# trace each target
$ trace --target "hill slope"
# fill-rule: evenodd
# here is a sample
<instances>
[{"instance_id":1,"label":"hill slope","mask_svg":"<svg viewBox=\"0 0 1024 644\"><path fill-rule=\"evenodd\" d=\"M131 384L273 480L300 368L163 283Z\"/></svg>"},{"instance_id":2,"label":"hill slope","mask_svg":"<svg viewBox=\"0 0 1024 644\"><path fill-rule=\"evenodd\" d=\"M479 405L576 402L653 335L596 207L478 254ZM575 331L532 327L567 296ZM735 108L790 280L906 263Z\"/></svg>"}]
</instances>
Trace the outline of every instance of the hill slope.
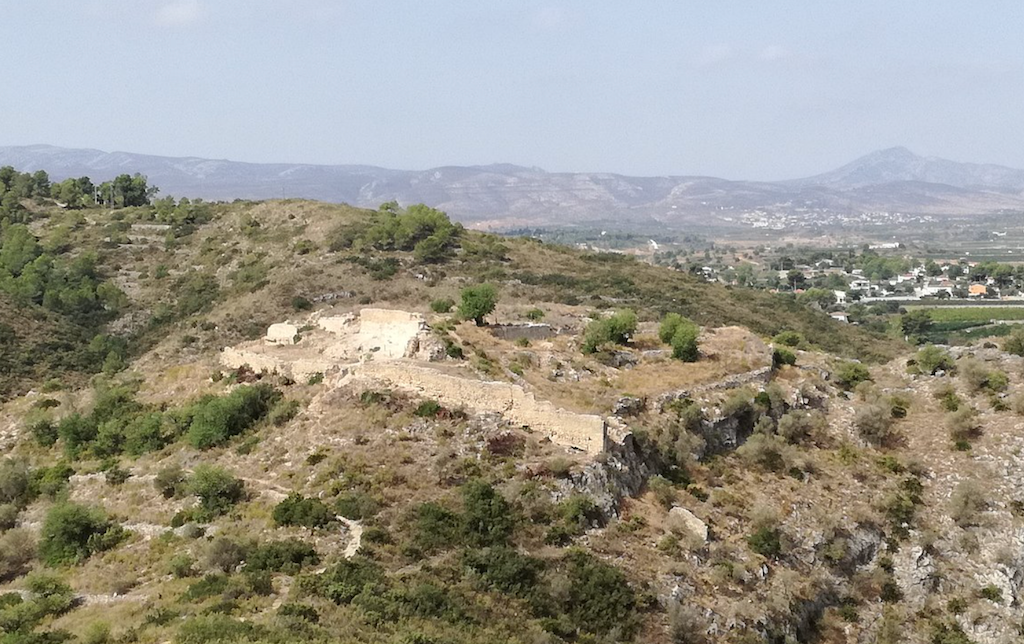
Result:
<instances>
[{"instance_id":1,"label":"hill slope","mask_svg":"<svg viewBox=\"0 0 1024 644\"><path fill-rule=\"evenodd\" d=\"M916 357L903 343L837 323L784 297L705 284L685 275L622 257L460 231L431 211L377 212L302 200L212 205L203 224L179 228L156 222L153 208L35 212L31 228L44 239L64 234L62 247L97 251L97 269L129 299L106 330L131 340L128 368L0 405L0 641L94 642L459 643L587 642L855 644L873 642L1012 644L1020 636L1022 514L1018 398L1001 396L1021 383L1022 359L983 345ZM663 311L683 312L701 323L697 361L676 360L658 336ZM581 339L591 321L629 305L641 320L629 337L586 354ZM495 283L501 299L482 327L446 312L465 286ZM798 330L792 365L781 365L758 333ZM571 449L582 416L604 449ZM834 354L877 358L871 366L848 363ZM242 350L254 360L249 366L228 364Z\"/></svg>"}]
</instances>

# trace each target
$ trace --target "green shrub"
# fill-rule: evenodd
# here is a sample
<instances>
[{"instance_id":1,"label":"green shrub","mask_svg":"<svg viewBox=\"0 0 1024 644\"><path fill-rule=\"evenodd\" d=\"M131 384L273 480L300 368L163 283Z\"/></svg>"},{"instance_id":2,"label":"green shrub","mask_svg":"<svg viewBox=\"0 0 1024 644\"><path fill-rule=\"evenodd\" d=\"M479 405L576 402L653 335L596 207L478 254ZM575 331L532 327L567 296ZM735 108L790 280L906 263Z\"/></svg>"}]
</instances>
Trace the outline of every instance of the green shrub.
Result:
<instances>
[{"instance_id":1,"label":"green shrub","mask_svg":"<svg viewBox=\"0 0 1024 644\"><path fill-rule=\"evenodd\" d=\"M1013 355L1024 356L1024 329L1016 328L1012 332L1003 343L1003 350Z\"/></svg>"},{"instance_id":2,"label":"green shrub","mask_svg":"<svg viewBox=\"0 0 1024 644\"><path fill-rule=\"evenodd\" d=\"M301 589L341 605L348 604L367 588L374 588L384 583L386 579L384 569L375 562L358 556L350 559L340 561L326 570L323 574L301 578L299 584Z\"/></svg>"},{"instance_id":3,"label":"green shrub","mask_svg":"<svg viewBox=\"0 0 1024 644\"><path fill-rule=\"evenodd\" d=\"M658 335L662 343L670 344L678 329L682 326L688 325L697 326L693 322L677 313L670 312L663 317L659 327Z\"/></svg>"},{"instance_id":4,"label":"green shrub","mask_svg":"<svg viewBox=\"0 0 1024 644\"><path fill-rule=\"evenodd\" d=\"M785 365L791 366L796 364L797 360L796 354L792 351L786 348L776 347L773 352L773 368L777 369Z\"/></svg>"},{"instance_id":5,"label":"green shrub","mask_svg":"<svg viewBox=\"0 0 1024 644\"><path fill-rule=\"evenodd\" d=\"M298 539L289 539L259 545L248 552L246 559L246 570L281 572L289 574L295 574L305 567L317 565L320 561L319 555L311 545Z\"/></svg>"},{"instance_id":6,"label":"green shrub","mask_svg":"<svg viewBox=\"0 0 1024 644\"><path fill-rule=\"evenodd\" d=\"M802 443L823 431L827 425L827 419L821 412L815 411L792 410L784 415L778 420L777 429L778 434L792 444Z\"/></svg>"},{"instance_id":7,"label":"green shrub","mask_svg":"<svg viewBox=\"0 0 1024 644\"><path fill-rule=\"evenodd\" d=\"M541 320L545 317L545 313L542 309L538 308L534 308L527 311L525 315L527 319L535 322L539 322Z\"/></svg>"},{"instance_id":8,"label":"green shrub","mask_svg":"<svg viewBox=\"0 0 1024 644\"><path fill-rule=\"evenodd\" d=\"M252 425L265 416L282 395L270 385L261 384L253 386L242 385L224 397L206 397L197 402L191 410L191 421L187 435L189 443L197 449L208 449L224 443L231 438L248 430Z\"/></svg>"},{"instance_id":9,"label":"green shrub","mask_svg":"<svg viewBox=\"0 0 1024 644\"><path fill-rule=\"evenodd\" d=\"M569 588L564 608L567 616L573 625L582 632L603 635L618 633L621 638L629 639L638 627L638 598L621 570L603 562L583 551L575 550L566 557L567 573Z\"/></svg>"},{"instance_id":10,"label":"green shrub","mask_svg":"<svg viewBox=\"0 0 1024 644\"><path fill-rule=\"evenodd\" d=\"M277 611L277 616L284 617L293 618L309 624L315 624L319 622L319 615L315 608L302 604L287 603L280 606Z\"/></svg>"},{"instance_id":11,"label":"green shrub","mask_svg":"<svg viewBox=\"0 0 1024 644\"><path fill-rule=\"evenodd\" d=\"M958 410L962 404L962 401L956 393L955 388L950 384L937 388L934 393L934 397L939 400L941 406L945 411L954 412Z\"/></svg>"},{"instance_id":12,"label":"green shrub","mask_svg":"<svg viewBox=\"0 0 1024 644\"><path fill-rule=\"evenodd\" d=\"M168 570L175 578L188 578L196 574L193 566L194 562L191 556L184 552L173 555L168 564Z\"/></svg>"},{"instance_id":13,"label":"green shrub","mask_svg":"<svg viewBox=\"0 0 1024 644\"><path fill-rule=\"evenodd\" d=\"M933 375L941 370L947 373L952 373L955 369L956 365L951 355L946 351L933 345L927 345L918 351L915 360L918 372L928 375Z\"/></svg>"},{"instance_id":14,"label":"green shrub","mask_svg":"<svg viewBox=\"0 0 1024 644\"><path fill-rule=\"evenodd\" d=\"M450 312L455 305L455 301L450 298L433 299L430 304L430 308L434 313L443 314Z\"/></svg>"},{"instance_id":15,"label":"green shrub","mask_svg":"<svg viewBox=\"0 0 1024 644\"><path fill-rule=\"evenodd\" d=\"M172 422L161 412L151 412L135 418L125 426L123 431L124 451L131 455L137 456L159 450L174 441L176 437Z\"/></svg>"},{"instance_id":16,"label":"green shrub","mask_svg":"<svg viewBox=\"0 0 1024 644\"><path fill-rule=\"evenodd\" d=\"M244 483L222 468L205 464L200 464L195 469L187 484L188 491L199 498L199 506L205 518L219 516L228 511L245 496Z\"/></svg>"},{"instance_id":17,"label":"green shrub","mask_svg":"<svg viewBox=\"0 0 1024 644\"><path fill-rule=\"evenodd\" d=\"M52 507L47 514L42 528L39 549L41 558L51 566L79 563L96 553L111 549L121 542L127 535L126 531L108 519L102 510L71 503L61 503Z\"/></svg>"},{"instance_id":18,"label":"green shrub","mask_svg":"<svg viewBox=\"0 0 1024 644\"><path fill-rule=\"evenodd\" d=\"M172 464L164 467L155 474L153 481L154 488L164 497L168 499L178 497L185 493L186 474L180 465Z\"/></svg>"},{"instance_id":19,"label":"green shrub","mask_svg":"<svg viewBox=\"0 0 1024 644\"><path fill-rule=\"evenodd\" d=\"M870 372L866 366L858 362L847 361L839 364L835 371L836 382L845 389L850 390L854 389L859 383L871 380L871 376Z\"/></svg>"},{"instance_id":20,"label":"green shrub","mask_svg":"<svg viewBox=\"0 0 1024 644\"><path fill-rule=\"evenodd\" d=\"M434 552L447 549L460 543L462 538L463 530L462 518L457 514L433 502L428 502L420 505L413 511L413 546L427 554Z\"/></svg>"},{"instance_id":21,"label":"green shrub","mask_svg":"<svg viewBox=\"0 0 1024 644\"><path fill-rule=\"evenodd\" d=\"M33 437L40 446L47 447L53 446L59 438L58 426L54 424L52 420L46 417L35 420L28 424L28 428Z\"/></svg>"},{"instance_id":22,"label":"green shrub","mask_svg":"<svg viewBox=\"0 0 1024 644\"><path fill-rule=\"evenodd\" d=\"M427 400L420 403L414 411L414 415L423 418L434 418L441 414L444 408L436 401L432 400Z\"/></svg>"},{"instance_id":23,"label":"green shrub","mask_svg":"<svg viewBox=\"0 0 1024 644\"><path fill-rule=\"evenodd\" d=\"M286 424L293 419L294 419L301 407L301 403L297 400L280 400L272 407L267 415L267 422L272 425L280 427Z\"/></svg>"},{"instance_id":24,"label":"green shrub","mask_svg":"<svg viewBox=\"0 0 1024 644\"><path fill-rule=\"evenodd\" d=\"M1002 590L997 586L990 584L979 590L979 596L987 600L998 603L1002 603L1003 599Z\"/></svg>"},{"instance_id":25,"label":"green shrub","mask_svg":"<svg viewBox=\"0 0 1024 644\"><path fill-rule=\"evenodd\" d=\"M699 326L686 320L677 327L670 341L672 349L672 357L687 362L696 362L699 358L699 346L697 341L699 334Z\"/></svg>"},{"instance_id":26,"label":"green shrub","mask_svg":"<svg viewBox=\"0 0 1024 644\"><path fill-rule=\"evenodd\" d=\"M861 437L873 445L884 445L890 443L895 435L893 429L893 417L890 409L878 404L865 404L856 410L854 418L854 425Z\"/></svg>"},{"instance_id":27,"label":"green shrub","mask_svg":"<svg viewBox=\"0 0 1024 644\"><path fill-rule=\"evenodd\" d=\"M776 558L782 554L781 535L780 530L776 527L763 526L759 528L747 538L747 543L753 551L767 558Z\"/></svg>"},{"instance_id":28,"label":"green shrub","mask_svg":"<svg viewBox=\"0 0 1024 644\"><path fill-rule=\"evenodd\" d=\"M65 461L59 461L52 466L41 468L32 471L31 478L31 489L33 495L42 495L54 499L61 495L66 491L69 479L75 472Z\"/></svg>"},{"instance_id":29,"label":"green shrub","mask_svg":"<svg viewBox=\"0 0 1024 644\"><path fill-rule=\"evenodd\" d=\"M505 546L498 546L479 550L466 552L463 556L463 564L475 573L490 586L502 592L522 597L530 595L538 584L540 573L545 569L542 560L520 554L513 548Z\"/></svg>"},{"instance_id":30,"label":"green shrub","mask_svg":"<svg viewBox=\"0 0 1024 644\"><path fill-rule=\"evenodd\" d=\"M672 508L675 504L677 500L678 494L676 487L667 479L661 476L654 476L649 479L648 484L648 488L654 496L658 503L666 509Z\"/></svg>"},{"instance_id":31,"label":"green shrub","mask_svg":"<svg viewBox=\"0 0 1024 644\"><path fill-rule=\"evenodd\" d=\"M462 526L465 534L465 541L469 546L480 547L502 545L509 543L516 522L513 509L499 492L490 485L482 481L472 481L462 486L463 514Z\"/></svg>"},{"instance_id":32,"label":"green shrub","mask_svg":"<svg viewBox=\"0 0 1024 644\"><path fill-rule=\"evenodd\" d=\"M772 340L774 344L778 344L794 348L799 348L806 345L806 341L803 336L799 332L787 330L776 334Z\"/></svg>"},{"instance_id":33,"label":"green shrub","mask_svg":"<svg viewBox=\"0 0 1024 644\"><path fill-rule=\"evenodd\" d=\"M587 326L584 332L584 338L582 349L584 353L593 353L604 344L616 344L623 345L627 343L636 329L638 321L635 312L629 308L617 311L607 318L592 320Z\"/></svg>"},{"instance_id":34,"label":"green shrub","mask_svg":"<svg viewBox=\"0 0 1024 644\"><path fill-rule=\"evenodd\" d=\"M0 462L0 504L6 504L21 506L27 504L31 497L31 478L29 470L24 462L4 457Z\"/></svg>"},{"instance_id":35,"label":"green shrub","mask_svg":"<svg viewBox=\"0 0 1024 644\"><path fill-rule=\"evenodd\" d=\"M105 475L105 481L108 485L115 486L122 485L132 476L130 471L115 464L115 465L106 470Z\"/></svg>"},{"instance_id":36,"label":"green shrub","mask_svg":"<svg viewBox=\"0 0 1024 644\"><path fill-rule=\"evenodd\" d=\"M272 516L277 525L290 526L300 526L312 529L324 527L334 520L334 515L323 502L315 498L307 498L297 493L292 493L274 508Z\"/></svg>"},{"instance_id":37,"label":"green shrub","mask_svg":"<svg viewBox=\"0 0 1024 644\"><path fill-rule=\"evenodd\" d=\"M224 537L218 537L213 540L206 549L205 562L207 567L218 570L224 573L230 573L245 560L247 552L242 545L234 540Z\"/></svg>"},{"instance_id":38,"label":"green shrub","mask_svg":"<svg viewBox=\"0 0 1024 644\"><path fill-rule=\"evenodd\" d=\"M334 507L338 514L350 520L364 520L369 519L376 515L379 509L379 503L371 495L361 492L351 492L340 495L334 502Z\"/></svg>"},{"instance_id":39,"label":"green shrub","mask_svg":"<svg viewBox=\"0 0 1024 644\"><path fill-rule=\"evenodd\" d=\"M1008 378L1004 372L997 370L990 370L979 360L972 358L961 359L959 366L960 375L967 384L972 392L987 391L991 393L997 393L1006 389L1008 385Z\"/></svg>"}]
</instances>

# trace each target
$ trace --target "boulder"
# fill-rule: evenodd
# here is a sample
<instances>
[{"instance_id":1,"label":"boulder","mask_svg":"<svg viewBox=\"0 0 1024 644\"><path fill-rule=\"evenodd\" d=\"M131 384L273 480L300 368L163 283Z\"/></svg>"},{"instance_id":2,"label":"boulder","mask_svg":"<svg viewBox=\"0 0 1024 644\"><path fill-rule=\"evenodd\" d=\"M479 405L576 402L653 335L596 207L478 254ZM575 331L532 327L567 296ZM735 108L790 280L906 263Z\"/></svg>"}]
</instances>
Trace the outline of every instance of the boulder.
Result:
<instances>
[{"instance_id":1,"label":"boulder","mask_svg":"<svg viewBox=\"0 0 1024 644\"><path fill-rule=\"evenodd\" d=\"M707 525L688 510L684 508L676 506L671 509L669 513L670 520L679 525L696 537L700 539L702 543L706 543L708 539L708 529Z\"/></svg>"},{"instance_id":2,"label":"boulder","mask_svg":"<svg viewBox=\"0 0 1024 644\"><path fill-rule=\"evenodd\" d=\"M613 408L613 415L620 417L626 417L640 415L646 408L646 400L641 398L625 396L619 399L615 404Z\"/></svg>"},{"instance_id":3,"label":"boulder","mask_svg":"<svg viewBox=\"0 0 1024 644\"><path fill-rule=\"evenodd\" d=\"M271 325L268 329L265 338L266 344L285 345L291 345L295 343L295 337L298 333L298 329L294 324L286 323L277 323Z\"/></svg>"}]
</instances>

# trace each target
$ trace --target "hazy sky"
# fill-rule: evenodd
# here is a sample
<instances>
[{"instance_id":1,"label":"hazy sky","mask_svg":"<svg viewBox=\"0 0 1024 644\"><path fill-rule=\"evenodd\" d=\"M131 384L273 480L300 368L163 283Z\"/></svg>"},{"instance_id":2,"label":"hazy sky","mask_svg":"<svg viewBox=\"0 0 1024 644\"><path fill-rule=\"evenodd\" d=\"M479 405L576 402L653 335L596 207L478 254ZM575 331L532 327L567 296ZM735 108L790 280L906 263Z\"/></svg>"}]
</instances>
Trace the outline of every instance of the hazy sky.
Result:
<instances>
[{"instance_id":1,"label":"hazy sky","mask_svg":"<svg viewBox=\"0 0 1024 644\"><path fill-rule=\"evenodd\" d=\"M371 164L404 169L505 162L562 170L608 171L629 174L706 174L739 179L785 179L826 170L876 149L903 144L919 154L1024 167L1024 1L902 0L659 1L335 0L0 0L4 36L0 40L0 146L39 143L159 154L264 161Z\"/></svg>"}]
</instances>

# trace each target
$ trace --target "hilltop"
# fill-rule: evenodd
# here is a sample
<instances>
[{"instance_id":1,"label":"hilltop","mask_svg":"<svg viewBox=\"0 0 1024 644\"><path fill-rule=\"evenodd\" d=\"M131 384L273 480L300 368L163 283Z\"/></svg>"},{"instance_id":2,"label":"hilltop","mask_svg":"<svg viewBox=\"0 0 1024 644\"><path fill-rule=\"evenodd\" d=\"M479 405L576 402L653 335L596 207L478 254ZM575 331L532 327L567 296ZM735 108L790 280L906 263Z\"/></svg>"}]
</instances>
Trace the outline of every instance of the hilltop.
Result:
<instances>
[{"instance_id":1,"label":"hilltop","mask_svg":"<svg viewBox=\"0 0 1024 644\"><path fill-rule=\"evenodd\" d=\"M6 324L2 354L14 364L0 409L0 520L0 641L175 642L412 642L921 643L1010 644L1020 635L1022 485L1014 456L1021 450L1021 358L990 344L919 351L890 336L843 324L792 297L714 284L627 257L469 231L429 207L386 204L375 210L301 200L217 204L165 201L122 208L63 208L44 197L27 200L0 237ZM30 262L68 268L87 256L89 271L55 273L39 298L22 292ZM41 367L38 346L58 338L84 360Z\"/></svg>"}]
</instances>

